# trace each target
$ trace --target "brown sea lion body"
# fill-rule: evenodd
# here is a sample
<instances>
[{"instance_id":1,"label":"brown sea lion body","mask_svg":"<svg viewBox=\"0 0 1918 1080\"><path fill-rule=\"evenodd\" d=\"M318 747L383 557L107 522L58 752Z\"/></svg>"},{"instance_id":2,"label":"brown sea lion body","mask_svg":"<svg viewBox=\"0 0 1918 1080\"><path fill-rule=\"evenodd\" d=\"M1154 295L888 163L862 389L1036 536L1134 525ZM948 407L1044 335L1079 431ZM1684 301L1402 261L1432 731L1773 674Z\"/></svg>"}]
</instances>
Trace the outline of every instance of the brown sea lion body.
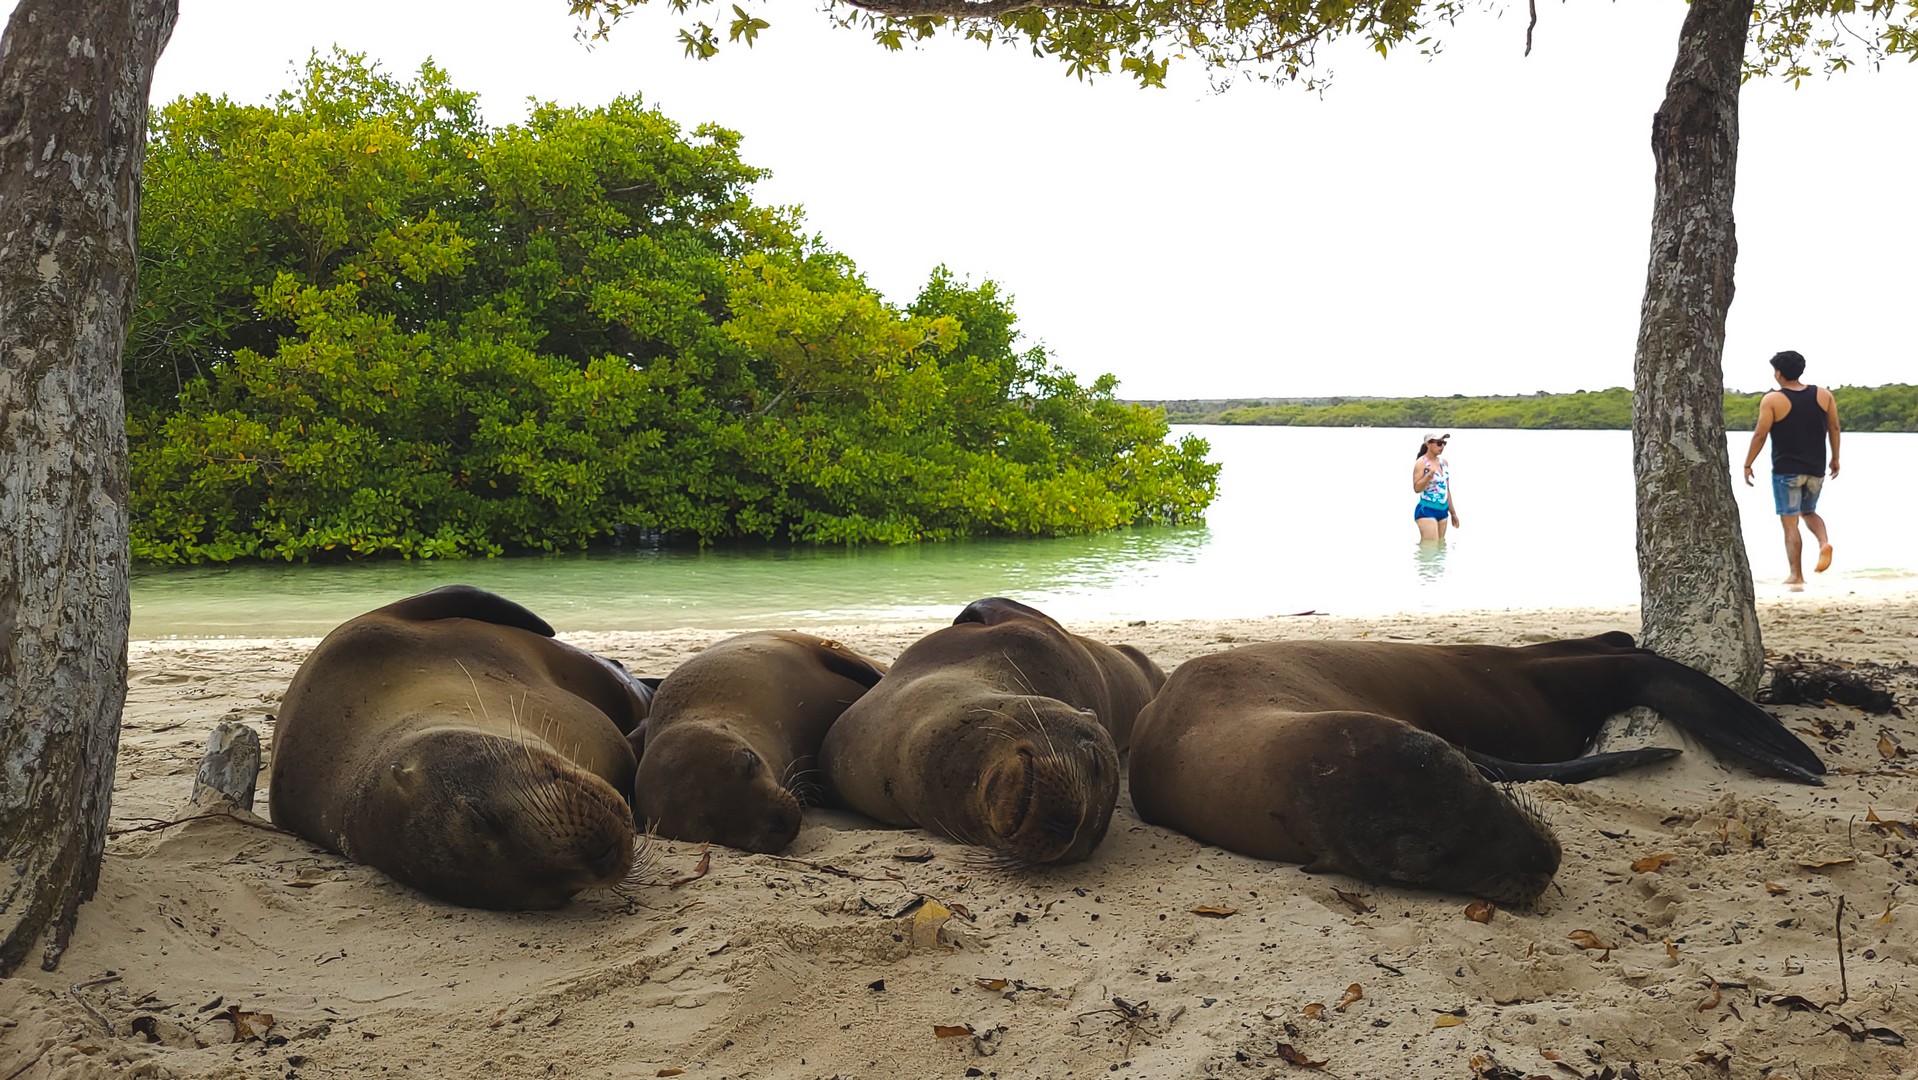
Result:
<instances>
[{"instance_id":1,"label":"brown sea lion body","mask_svg":"<svg viewBox=\"0 0 1918 1080\"><path fill-rule=\"evenodd\" d=\"M835 720L885 674L885 666L831 640L793 631L744 634L715 644L672 670L660 683L647 720L633 803L641 823L656 834L680 840L718 843L749 851L776 854L799 833L802 794L817 787L813 777L820 745Z\"/></svg>"},{"instance_id":2,"label":"brown sea lion body","mask_svg":"<svg viewBox=\"0 0 1918 1080\"><path fill-rule=\"evenodd\" d=\"M1182 664L1139 718L1129 770L1130 793L1141 817L1235 852L1358 876L1524 904L1545 890L1560 863L1560 845L1539 816L1485 777L1580 779L1672 755L1665 749L1577 759L1608 716L1648 704L1704 740L1797 779L1815 782L1823 764L1773 718L1706 675L1633 646L1628 634L1608 635L1516 648L1360 642L1273 642L1212 654Z\"/></svg>"},{"instance_id":3,"label":"brown sea lion body","mask_svg":"<svg viewBox=\"0 0 1918 1080\"><path fill-rule=\"evenodd\" d=\"M1136 649L1109 646L1070 633L1040 611L996 597L969 605L954 623L909 646L881 681L842 716L825 738L820 757L830 800L892 825L917 825L1031 864L1082 860L1103 837L1116 804L1120 753L1129 742L1134 719L1165 679L1158 667Z\"/></svg>"},{"instance_id":4,"label":"brown sea lion body","mask_svg":"<svg viewBox=\"0 0 1918 1080\"><path fill-rule=\"evenodd\" d=\"M304 661L283 698L273 738L270 802L273 823L446 901L478 908L526 909L558 907L578 890L621 882L632 861L636 831L624 793L630 791L636 763L623 734L645 718L648 692L616 664L555 640L547 623L510 601L469 586L451 586L415 596L350 620L331 632Z\"/></svg>"}]
</instances>

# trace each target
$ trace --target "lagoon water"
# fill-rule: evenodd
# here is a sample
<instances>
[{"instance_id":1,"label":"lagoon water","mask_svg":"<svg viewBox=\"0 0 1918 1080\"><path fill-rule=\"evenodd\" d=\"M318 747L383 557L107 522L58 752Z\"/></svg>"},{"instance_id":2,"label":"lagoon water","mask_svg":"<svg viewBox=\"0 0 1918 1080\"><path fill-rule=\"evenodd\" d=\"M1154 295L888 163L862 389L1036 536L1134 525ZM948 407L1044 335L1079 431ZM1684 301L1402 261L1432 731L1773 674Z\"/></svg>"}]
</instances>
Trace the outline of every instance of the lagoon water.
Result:
<instances>
[{"instance_id":1,"label":"lagoon water","mask_svg":"<svg viewBox=\"0 0 1918 1080\"><path fill-rule=\"evenodd\" d=\"M980 540L890 548L732 547L698 550L635 550L462 561L137 569L132 582L133 637L318 636L347 618L414 592L460 581L493 589L537 611L559 629L751 628L948 618L972 598L1007 594L1066 620L1224 618L1314 611L1341 614L1560 606L1625 606L1637 603L1630 434L1622 431L1456 430L1448 451L1462 524L1441 546L1420 546L1411 516L1410 472L1421 432L1411 430L1207 426L1175 429L1205 436L1222 468L1220 494L1202 526L1135 529L1095 536L1039 540ZM1813 577L1807 593L1829 596L1918 589L1918 554L1896 469L1918 456L1918 434L1847 434L1842 475L1827 483L1821 501L1838 554L1832 571ZM1767 453L1759 459L1755 488L1736 483L1745 537L1761 596L1784 593L1785 565L1779 525L1771 507ZM1749 433L1730 434L1732 464L1741 464Z\"/></svg>"}]
</instances>

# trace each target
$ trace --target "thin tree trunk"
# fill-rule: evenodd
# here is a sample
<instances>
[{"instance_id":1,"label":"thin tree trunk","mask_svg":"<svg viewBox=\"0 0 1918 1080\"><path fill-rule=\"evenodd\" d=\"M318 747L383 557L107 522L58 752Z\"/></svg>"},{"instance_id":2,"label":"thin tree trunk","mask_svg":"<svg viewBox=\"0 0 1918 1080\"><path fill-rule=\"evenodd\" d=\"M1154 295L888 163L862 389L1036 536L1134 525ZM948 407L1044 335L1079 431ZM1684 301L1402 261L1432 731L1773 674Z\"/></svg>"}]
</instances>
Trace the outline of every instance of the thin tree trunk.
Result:
<instances>
[{"instance_id":1,"label":"thin tree trunk","mask_svg":"<svg viewBox=\"0 0 1918 1080\"><path fill-rule=\"evenodd\" d=\"M1732 298L1736 243L1733 213L1740 71L1754 0L1692 0L1664 101L1653 120L1652 147L1656 163L1656 187L1647 282L1636 354L1633 441L1638 500L1638 556L1645 646L1708 673L1748 696L1757 688L1763 657L1750 573L1731 484L1722 412L1724 327Z\"/></svg>"},{"instance_id":2,"label":"thin tree trunk","mask_svg":"<svg viewBox=\"0 0 1918 1080\"><path fill-rule=\"evenodd\" d=\"M21 0L0 40L0 976L37 950L44 969L56 966L82 903L97 885L111 794L125 686L128 615L128 483L121 359L136 277L136 226L151 74L177 16L177 0Z\"/></svg>"}]
</instances>

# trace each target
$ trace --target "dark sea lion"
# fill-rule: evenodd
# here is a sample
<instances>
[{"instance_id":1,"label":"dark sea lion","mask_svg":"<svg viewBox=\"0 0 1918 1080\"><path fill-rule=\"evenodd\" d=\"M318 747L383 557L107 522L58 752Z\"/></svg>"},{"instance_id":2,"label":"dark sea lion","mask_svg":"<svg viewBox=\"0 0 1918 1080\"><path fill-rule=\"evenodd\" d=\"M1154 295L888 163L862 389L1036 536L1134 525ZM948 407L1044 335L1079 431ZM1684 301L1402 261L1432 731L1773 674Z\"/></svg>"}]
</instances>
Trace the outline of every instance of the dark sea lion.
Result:
<instances>
[{"instance_id":1,"label":"dark sea lion","mask_svg":"<svg viewBox=\"0 0 1918 1080\"><path fill-rule=\"evenodd\" d=\"M513 602L469 586L447 586L386 606L337 626L302 663L282 701L273 739L270 802L273 823L441 899L467 906L502 909L553 908L582 889L619 884L630 869L636 842L632 814L623 794L631 789L636 763L623 734L644 720L649 691L616 663L554 640L551 626Z\"/></svg>"},{"instance_id":2,"label":"dark sea lion","mask_svg":"<svg viewBox=\"0 0 1918 1080\"><path fill-rule=\"evenodd\" d=\"M842 715L827 735L820 754L830 800L892 825L917 825L1033 865L1082 860L1104 836L1119 790L1119 753L1129 743L1133 720L1165 679L1157 665L1133 648L1108 646L1073 634L1039 611L1007 599L974 601L954 622L910 646L880 682Z\"/></svg>"},{"instance_id":3,"label":"dark sea lion","mask_svg":"<svg viewBox=\"0 0 1918 1080\"><path fill-rule=\"evenodd\" d=\"M1130 794L1141 818L1235 852L1365 878L1485 897L1506 904L1527 904L1548 886L1560 862L1559 842L1540 816L1480 772L1506 779L1581 779L1672 755L1672 750L1633 751L1574 761L1608 717L1637 705L1650 706L1710 745L1737 753L1774 772L1814 784L1824 767L1814 754L1767 713L1708 676L1634 646L1629 634L1608 635L1516 648L1359 642L1273 642L1196 658L1180 666L1138 720L1129 771Z\"/></svg>"},{"instance_id":4,"label":"dark sea lion","mask_svg":"<svg viewBox=\"0 0 1918 1080\"><path fill-rule=\"evenodd\" d=\"M817 788L813 775L821 741L844 710L881 679L886 667L832 640L795 632L759 632L716 643L672 670L661 682L643 730L643 748L632 801L641 823L659 835L687 841L708 841L754 852L777 853L799 833L801 794Z\"/></svg>"}]
</instances>

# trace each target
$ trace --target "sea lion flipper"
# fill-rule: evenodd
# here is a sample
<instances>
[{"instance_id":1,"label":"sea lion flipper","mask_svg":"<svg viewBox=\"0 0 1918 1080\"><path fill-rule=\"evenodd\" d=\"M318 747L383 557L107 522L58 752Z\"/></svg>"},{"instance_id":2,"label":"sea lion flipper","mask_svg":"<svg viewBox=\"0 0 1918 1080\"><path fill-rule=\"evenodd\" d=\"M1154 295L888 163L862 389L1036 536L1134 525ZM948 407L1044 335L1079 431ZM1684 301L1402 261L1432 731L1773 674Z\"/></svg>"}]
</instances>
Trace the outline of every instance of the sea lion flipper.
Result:
<instances>
[{"instance_id":1,"label":"sea lion flipper","mask_svg":"<svg viewBox=\"0 0 1918 1080\"><path fill-rule=\"evenodd\" d=\"M635 678L617 659L584 650L576 650L596 663L598 671L602 672L612 685L611 700L594 697L595 702L605 711L622 733L629 735L640 727L649 714L659 680Z\"/></svg>"},{"instance_id":2,"label":"sea lion flipper","mask_svg":"<svg viewBox=\"0 0 1918 1080\"><path fill-rule=\"evenodd\" d=\"M1648 665L1636 699L1716 749L1728 750L1776 774L1818 786L1827 769L1816 753L1771 714L1714 679L1676 661L1647 653Z\"/></svg>"},{"instance_id":3,"label":"sea lion flipper","mask_svg":"<svg viewBox=\"0 0 1918 1080\"><path fill-rule=\"evenodd\" d=\"M450 618L464 618L522 629L546 637L555 637L555 631L547 622L521 605L483 589L468 585L458 584L445 586L412 596L385 606L380 612L401 619L424 622Z\"/></svg>"},{"instance_id":4,"label":"sea lion flipper","mask_svg":"<svg viewBox=\"0 0 1918 1080\"><path fill-rule=\"evenodd\" d=\"M1033 607L1004 597L990 597L973 601L964 608L954 620L953 625L976 623L992 626L1018 618L1031 618L1058 625L1051 617Z\"/></svg>"},{"instance_id":5,"label":"sea lion flipper","mask_svg":"<svg viewBox=\"0 0 1918 1080\"><path fill-rule=\"evenodd\" d=\"M1570 784L1611 775L1674 757L1681 753L1680 749L1667 747L1646 748L1582 756L1568 761L1543 763L1514 762L1466 748L1460 748L1487 779L1496 782L1515 782L1537 780L1549 780Z\"/></svg>"},{"instance_id":6,"label":"sea lion flipper","mask_svg":"<svg viewBox=\"0 0 1918 1080\"><path fill-rule=\"evenodd\" d=\"M815 654L824 668L836 675L856 683L869 690L885 675L888 669L887 665L871 659L835 643L828 643L815 650Z\"/></svg>"}]
</instances>

